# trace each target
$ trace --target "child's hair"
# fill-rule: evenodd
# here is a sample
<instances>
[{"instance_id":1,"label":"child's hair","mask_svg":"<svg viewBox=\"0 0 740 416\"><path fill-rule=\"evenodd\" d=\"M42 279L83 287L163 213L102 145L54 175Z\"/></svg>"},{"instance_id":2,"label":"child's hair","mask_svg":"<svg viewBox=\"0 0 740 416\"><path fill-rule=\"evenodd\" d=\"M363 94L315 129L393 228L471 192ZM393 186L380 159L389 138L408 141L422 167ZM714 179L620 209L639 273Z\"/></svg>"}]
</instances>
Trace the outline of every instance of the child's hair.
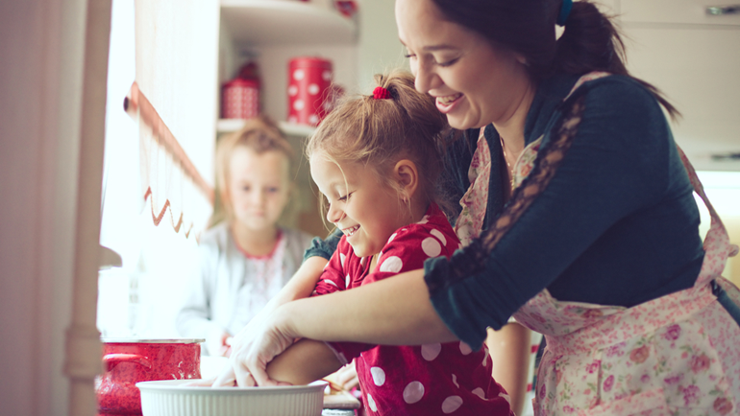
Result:
<instances>
[{"instance_id":1,"label":"child's hair","mask_svg":"<svg viewBox=\"0 0 740 416\"><path fill-rule=\"evenodd\" d=\"M432 96L416 92L413 75L404 70L395 70L386 75L375 75L376 84L390 93L390 99L376 98L372 95L362 95L353 99L344 99L321 123L306 145L307 156L321 152L336 163L351 162L366 164L374 169L380 179L390 186L398 188L388 177L387 173L400 159L409 159L417 165L421 195L429 201L435 201L444 206L445 202L439 200L436 188L442 164L443 138L448 128L446 117L438 111Z\"/></svg>"},{"instance_id":2,"label":"child's hair","mask_svg":"<svg viewBox=\"0 0 740 416\"><path fill-rule=\"evenodd\" d=\"M244 126L239 130L219 139L216 150L216 161L215 165L216 175L216 189L220 200L209 223L212 226L226 219L233 220L233 209L228 197L228 186L230 179L229 175L231 155L236 148L243 147L250 149L259 155L271 151L282 152L291 166L295 158L295 152L274 121L266 116L261 115L254 118L246 120Z\"/></svg>"}]
</instances>

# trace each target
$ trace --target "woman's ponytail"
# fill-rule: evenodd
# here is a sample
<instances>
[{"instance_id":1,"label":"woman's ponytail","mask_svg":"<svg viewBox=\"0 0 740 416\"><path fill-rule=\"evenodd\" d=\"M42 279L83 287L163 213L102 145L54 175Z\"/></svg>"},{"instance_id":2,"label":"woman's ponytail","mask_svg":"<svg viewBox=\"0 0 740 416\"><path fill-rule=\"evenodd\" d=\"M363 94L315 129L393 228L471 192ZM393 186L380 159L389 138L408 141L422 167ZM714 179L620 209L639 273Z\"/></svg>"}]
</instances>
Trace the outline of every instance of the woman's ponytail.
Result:
<instances>
[{"instance_id":1,"label":"woman's ponytail","mask_svg":"<svg viewBox=\"0 0 740 416\"><path fill-rule=\"evenodd\" d=\"M602 71L622 75L631 76L626 67L626 56L624 44L618 29L612 22L611 18L605 15L592 3L585 1L576 1L573 5L569 15L564 24L564 32L556 43L556 50L550 72L551 74L562 73L567 73L579 75L595 71ZM673 118L679 117L680 113L662 94L656 87L642 80L632 77L651 92Z\"/></svg>"},{"instance_id":2,"label":"woman's ponytail","mask_svg":"<svg viewBox=\"0 0 740 416\"><path fill-rule=\"evenodd\" d=\"M581 75L594 71L630 76L625 64L625 49L618 30L609 16L604 15L595 5L587 0L576 1L570 4L570 0L432 0L447 19L479 33L494 44L501 45L522 55L526 60L530 76L537 81L559 74ZM635 80L651 91L673 118L680 114L662 95L657 88L641 80ZM555 22L565 27L562 36L555 42Z\"/></svg>"},{"instance_id":3,"label":"woman's ponytail","mask_svg":"<svg viewBox=\"0 0 740 416\"><path fill-rule=\"evenodd\" d=\"M556 41L556 50L552 65L552 72L557 73L562 72L574 74L581 74L596 71L604 71L614 74L627 75L627 70L625 66L625 56L624 45L616 27L612 23L609 18L601 13L594 4L582 1L574 2L568 17L565 21L563 35Z\"/></svg>"}]
</instances>

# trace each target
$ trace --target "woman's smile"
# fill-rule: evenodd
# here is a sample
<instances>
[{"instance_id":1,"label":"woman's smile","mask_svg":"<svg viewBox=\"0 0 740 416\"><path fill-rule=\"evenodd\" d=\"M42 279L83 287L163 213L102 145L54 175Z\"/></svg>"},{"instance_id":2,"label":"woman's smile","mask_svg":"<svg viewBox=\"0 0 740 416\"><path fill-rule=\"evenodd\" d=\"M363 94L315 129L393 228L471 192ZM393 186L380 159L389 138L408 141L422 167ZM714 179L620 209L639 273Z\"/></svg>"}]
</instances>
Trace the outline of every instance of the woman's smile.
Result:
<instances>
[{"instance_id":1,"label":"woman's smile","mask_svg":"<svg viewBox=\"0 0 740 416\"><path fill-rule=\"evenodd\" d=\"M456 103L464 96L461 92L456 94L438 97L437 96L435 101L437 108L441 113L446 114L451 111Z\"/></svg>"}]
</instances>

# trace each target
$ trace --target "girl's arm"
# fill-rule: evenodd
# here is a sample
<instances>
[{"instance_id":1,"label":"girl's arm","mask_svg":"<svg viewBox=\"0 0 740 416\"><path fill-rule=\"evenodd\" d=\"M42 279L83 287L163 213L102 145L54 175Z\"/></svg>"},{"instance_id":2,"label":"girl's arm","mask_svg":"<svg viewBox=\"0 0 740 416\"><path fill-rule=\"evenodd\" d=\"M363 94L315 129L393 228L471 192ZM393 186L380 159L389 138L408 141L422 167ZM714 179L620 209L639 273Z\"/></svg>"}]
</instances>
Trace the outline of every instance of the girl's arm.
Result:
<instances>
[{"instance_id":1,"label":"girl's arm","mask_svg":"<svg viewBox=\"0 0 740 416\"><path fill-rule=\"evenodd\" d=\"M285 351L273 359L267 366L267 373L269 377L279 383L286 383L294 385L304 385L324 377L339 369L342 365L330 348L323 342L307 339L303 339L293 344Z\"/></svg>"},{"instance_id":2,"label":"girl's arm","mask_svg":"<svg viewBox=\"0 0 740 416\"><path fill-rule=\"evenodd\" d=\"M493 379L502 385L509 395L511 408L516 415L522 414L528 381L531 352L531 344L530 330L518 323L512 322L503 326L500 330L496 331L489 328L486 341L493 364Z\"/></svg>"},{"instance_id":3,"label":"girl's arm","mask_svg":"<svg viewBox=\"0 0 740 416\"><path fill-rule=\"evenodd\" d=\"M214 386L232 385L235 380L235 367L247 352L255 337L261 331L260 327L265 319L273 314L276 309L282 305L291 301L309 296L313 290L328 260L322 257L317 256L306 259L290 280L280 291L252 320L229 341L231 347L230 356L233 365L226 367L213 383Z\"/></svg>"},{"instance_id":4,"label":"girl's arm","mask_svg":"<svg viewBox=\"0 0 740 416\"><path fill-rule=\"evenodd\" d=\"M312 292L325 266L329 260L319 256L315 256L305 260L293 276L274 298L269 301L265 309L272 310L283 304L294 300L308 297Z\"/></svg>"}]
</instances>

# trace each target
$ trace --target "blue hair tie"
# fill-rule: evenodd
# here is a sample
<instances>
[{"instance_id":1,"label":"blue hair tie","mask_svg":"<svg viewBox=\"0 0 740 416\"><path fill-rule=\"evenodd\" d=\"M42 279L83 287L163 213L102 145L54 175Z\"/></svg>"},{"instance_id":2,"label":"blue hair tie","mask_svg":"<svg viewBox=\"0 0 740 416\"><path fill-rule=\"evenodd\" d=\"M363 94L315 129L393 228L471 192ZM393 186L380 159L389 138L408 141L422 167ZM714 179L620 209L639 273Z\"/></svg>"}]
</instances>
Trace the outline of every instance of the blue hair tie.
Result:
<instances>
[{"instance_id":1,"label":"blue hair tie","mask_svg":"<svg viewBox=\"0 0 740 416\"><path fill-rule=\"evenodd\" d=\"M557 19L556 24L560 26L565 26L565 23L570 13L573 4L572 0L563 0L561 6L559 14Z\"/></svg>"}]
</instances>

